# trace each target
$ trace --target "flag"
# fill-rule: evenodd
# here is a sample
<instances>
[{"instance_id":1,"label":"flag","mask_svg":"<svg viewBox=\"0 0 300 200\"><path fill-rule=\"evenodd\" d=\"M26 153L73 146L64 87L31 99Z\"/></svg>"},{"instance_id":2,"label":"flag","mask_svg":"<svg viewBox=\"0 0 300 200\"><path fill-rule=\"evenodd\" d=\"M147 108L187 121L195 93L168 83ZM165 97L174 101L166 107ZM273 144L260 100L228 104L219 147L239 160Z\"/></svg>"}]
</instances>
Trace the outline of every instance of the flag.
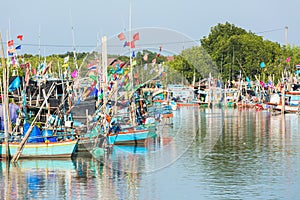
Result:
<instances>
[{"instance_id":1,"label":"flag","mask_svg":"<svg viewBox=\"0 0 300 200\"><path fill-rule=\"evenodd\" d=\"M11 83L9 86L8 90L10 91L8 92L11 92L15 90L20 87L21 83L21 80L19 76L17 76Z\"/></svg>"},{"instance_id":2,"label":"flag","mask_svg":"<svg viewBox=\"0 0 300 200\"><path fill-rule=\"evenodd\" d=\"M21 42L23 39L23 35L18 35L17 37Z\"/></svg>"},{"instance_id":3,"label":"flag","mask_svg":"<svg viewBox=\"0 0 300 200\"><path fill-rule=\"evenodd\" d=\"M139 32L138 32L134 34L133 37L133 41L135 41L139 40Z\"/></svg>"},{"instance_id":4,"label":"flag","mask_svg":"<svg viewBox=\"0 0 300 200\"><path fill-rule=\"evenodd\" d=\"M8 49L8 56L13 56L14 53L9 51Z\"/></svg>"},{"instance_id":5,"label":"flag","mask_svg":"<svg viewBox=\"0 0 300 200\"><path fill-rule=\"evenodd\" d=\"M132 52L132 56L134 59L135 55L135 51Z\"/></svg>"},{"instance_id":6,"label":"flag","mask_svg":"<svg viewBox=\"0 0 300 200\"><path fill-rule=\"evenodd\" d=\"M286 61L287 63L290 62L291 58L292 57L288 57L287 59L286 57Z\"/></svg>"},{"instance_id":7,"label":"flag","mask_svg":"<svg viewBox=\"0 0 300 200\"><path fill-rule=\"evenodd\" d=\"M109 64L110 66L113 65L116 61L117 63L117 59L115 59Z\"/></svg>"},{"instance_id":8,"label":"flag","mask_svg":"<svg viewBox=\"0 0 300 200\"><path fill-rule=\"evenodd\" d=\"M91 65L93 66L88 67L88 71L93 71L97 70L97 66L95 65Z\"/></svg>"},{"instance_id":9,"label":"flag","mask_svg":"<svg viewBox=\"0 0 300 200\"><path fill-rule=\"evenodd\" d=\"M14 44L14 40L9 40L8 43L8 47L15 45Z\"/></svg>"},{"instance_id":10,"label":"flag","mask_svg":"<svg viewBox=\"0 0 300 200\"><path fill-rule=\"evenodd\" d=\"M126 46L130 47L131 48L135 48L135 44L134 41L130 41L132 42L126 42Z\"/></svg>"},{"instance_id":11,"label":"flag","mask_svg":"<svg viewBox=\"0 0 300 200\"><path fill-rule=\"evenodd\" d=\"M144 61L147 61L148 59L148 54L145 54L143 57Z\"/></svg>"},{"instance_id":12,"label":"flag","mask_svg":"<svg viewBox=\"0 0 300 200\"><path fill-rule=\"evenodd\" d=\"M72 79L73 78L76 78L78 74L77 75L77 70L75 69L71 74Z\"/></svg>"},{"instance_id":13,"label":"flag","mask_svg":"<svg viewBox=\"0 0 300 200\"><path fill-rule=\"evenodd\" d=\"M125 38L125 36L123 32L122 32L118 34L118 37L120 41L124 40Z\"/></svg>"},{"instance_id":14,"label":"flag","mask_svg":"<svg viewBox=\"0 0 300 200\"><path fill-rule=\"evenodd\" d=\"M300 69L300 64L297 64L296 67L298 69Z\"/></svg>"},{"instance_id":15,"label":"flag","mask_svg":"<svg viewBox=\"0 0 300 200\"><path fill-rule=\"evenodd\" d=\"M17 50L21 50L21 45L19 45L14 48Z\"/></svg>"},{"instance_id":16,"label":"flag","mask_svg":"<svg viewBox=\"0 0 300 200\"><path fill-rule=\"evenodd\" d=\"M137 64L136 60L133 60L131 65L134 66Z\"/></svg>"},{"instance_id":17,"label":"flag","mask_svg":"<svg viewBox=\"0 0 300 200\"><path fill-rule=\"evenodd\" d=\"M16 49L14 47L13 49L9 49L8 52L11 53L15 53L16 51Z\"/></svg>"},{"instance_id":18,"label":"flag","mask_svg":"<svg viewBox=\"0 0 300 200\"><path fill-rule=\"evenodd\" d=\"M42 75L45 75L46 74L48 69L51 68L52 64L52 61L50 61L47 66L43 69Z\"/></svg>"},{"instance_id":19,"label":"flag","mask_svg":"<svg viewBox=\"0 0 300 200\"><path fill-rule=\"evenodd\" d=\"M98 79L99 78L95 75L89 75L89 76L92 80L97 81Z\"/></svg>"},{"instance_id":20,"label":"flag","mask_svg":"<svg viewBox=\"0 0 300 200\"><path fill-rule=\"evenodd\" d=\"M67 63L69 60L69 55L64 58L64 63Z\"/></svg>"},{"instance_id":21,"label":"flag","mask_svg":"<svg viewBox=\"0 0 300 200\"><path fill-rule=\"evenodd\" d=\"M63 63L62 68L67 68L69 66L66 62L66 64L64 64Z\"/></svg>"},{"instance_id":22,"label":"flag","mask_svg":"<svg viewBox=\"0 0 300 200\"><path fill-rule=\"evenodd\" d=\"M123 45L123 47L129 46L129 42L125 41Z\"/></svg>"}]
</instances>

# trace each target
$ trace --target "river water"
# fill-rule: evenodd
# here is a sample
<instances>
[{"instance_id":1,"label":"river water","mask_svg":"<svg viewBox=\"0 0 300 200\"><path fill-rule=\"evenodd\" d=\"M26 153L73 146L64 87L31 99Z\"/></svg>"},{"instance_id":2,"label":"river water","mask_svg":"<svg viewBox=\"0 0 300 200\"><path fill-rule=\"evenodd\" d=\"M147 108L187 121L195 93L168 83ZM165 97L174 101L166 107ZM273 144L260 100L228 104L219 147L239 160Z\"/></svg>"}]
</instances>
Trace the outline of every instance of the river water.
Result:
<instances>
[{"instance_id":1,"label":"river water","mask_svg":"<svg viewBox=\"0 0 300 200\"><path fill-rule=\"evenodd\" d=\"M116 147L105 153L104 157L94 158L88 155L80 155L72 159L54 160L21 160L15 165L9 165L4 161L0 161L0 199L148 199L237 199L300 199L300 144L299 115L292 114L272 116L270 112L250 110L227 109L181 108L174 113L173 125L161 125L157 127L158 137L149 140L146 146L126 147Z\"/></svg>"}]
</instances>

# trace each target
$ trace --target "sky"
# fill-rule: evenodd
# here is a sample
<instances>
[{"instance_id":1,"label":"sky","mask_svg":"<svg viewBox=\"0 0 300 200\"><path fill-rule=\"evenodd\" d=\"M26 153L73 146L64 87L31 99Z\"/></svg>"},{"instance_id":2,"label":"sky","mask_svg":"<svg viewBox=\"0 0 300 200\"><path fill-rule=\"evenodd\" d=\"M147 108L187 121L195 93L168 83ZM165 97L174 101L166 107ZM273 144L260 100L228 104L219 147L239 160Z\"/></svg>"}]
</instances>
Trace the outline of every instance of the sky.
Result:
<instances>
[{"instance_id":1,"label":"sky","mask_svg":"<svg viewBox=\"0 0 300 200\"><path fill-rule=\"evenodd\" d=\"M199 40L209 34L211 28L219 23L229 22L248 31L254 32L268 40L282 44L285 44L285 31L284 27L288 26L288 43L292 45L300 46L300 38L299 13L300 1L292 0L253 0L249 1L241 0L208 0L204 1L198 0L151 0L147 1L143 0L112 0L107 1L101 0L25 0L16 0L14 1L2 1L0 15L0 29L4 42L10 39L17 41L16 37L20 34L23 34L22 49L22 53L39 54L43 55L56 54L62 54L73 50L86 52L91 51L97 46L97 42L104 34L109 38L115 38L118 33L129 30L130 8L130 1L132 2L131 11L131 26L132 30L150 27L170 30L183 35L199 44Z\"/></svg>"}]
</instances>

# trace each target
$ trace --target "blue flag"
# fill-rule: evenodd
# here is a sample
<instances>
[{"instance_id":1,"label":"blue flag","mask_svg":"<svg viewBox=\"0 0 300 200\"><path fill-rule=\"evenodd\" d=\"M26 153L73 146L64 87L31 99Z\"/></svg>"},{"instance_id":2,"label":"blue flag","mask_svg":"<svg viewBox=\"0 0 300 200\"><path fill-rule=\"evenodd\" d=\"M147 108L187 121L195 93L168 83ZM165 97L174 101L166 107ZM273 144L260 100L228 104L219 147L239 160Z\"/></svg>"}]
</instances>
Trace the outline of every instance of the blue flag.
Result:
<instances>
[{"instance_id":1,"label":"blue flag","mask_svg":"<svg viewBox=\"0 0 300 200\"><path fill-rule=\"evenodd\" d=\"M15 90L20 87L21 83L21 80L19 76L17 76L12 82L9 86L8 90L10 91L8 92L11 92Z\"/></svg>"},{"instance_id":2,"label":"blue flag","mask_svg":"<svg viewBox=\"0 0 300 200\"><path fill-rule=\"evenodd\" d=\"M17 50L21 50L21 45L19 45L14 48Z\"/></svg>"}]
</instances>

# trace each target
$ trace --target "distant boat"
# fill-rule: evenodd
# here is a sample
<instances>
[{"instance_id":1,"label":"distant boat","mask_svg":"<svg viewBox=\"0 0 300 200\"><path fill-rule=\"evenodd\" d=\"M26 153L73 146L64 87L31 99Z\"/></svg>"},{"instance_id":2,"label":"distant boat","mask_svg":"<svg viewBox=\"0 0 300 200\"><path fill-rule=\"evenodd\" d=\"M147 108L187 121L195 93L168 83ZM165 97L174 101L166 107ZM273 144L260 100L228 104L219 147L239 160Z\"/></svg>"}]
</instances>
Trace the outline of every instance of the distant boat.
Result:
<instances>
[{"instance_id":1,"label":"distant boat","mask_svg":"<svg viewBox=\"0 0 300 200\"><path fill-rule=\"evenodd\" d=\"M284 106L284 111L287 112L295 113L300 111L299 109L300 103L300 92L298 91L292 91L290 92L286 92L284 99L285 99ZM270 106L271 106L272 109L280 111L283 109L283 104L282 100L281 95L276 93L277 94L271 94L268 102L265 103Z\"/></svg>"}]
</instances>

